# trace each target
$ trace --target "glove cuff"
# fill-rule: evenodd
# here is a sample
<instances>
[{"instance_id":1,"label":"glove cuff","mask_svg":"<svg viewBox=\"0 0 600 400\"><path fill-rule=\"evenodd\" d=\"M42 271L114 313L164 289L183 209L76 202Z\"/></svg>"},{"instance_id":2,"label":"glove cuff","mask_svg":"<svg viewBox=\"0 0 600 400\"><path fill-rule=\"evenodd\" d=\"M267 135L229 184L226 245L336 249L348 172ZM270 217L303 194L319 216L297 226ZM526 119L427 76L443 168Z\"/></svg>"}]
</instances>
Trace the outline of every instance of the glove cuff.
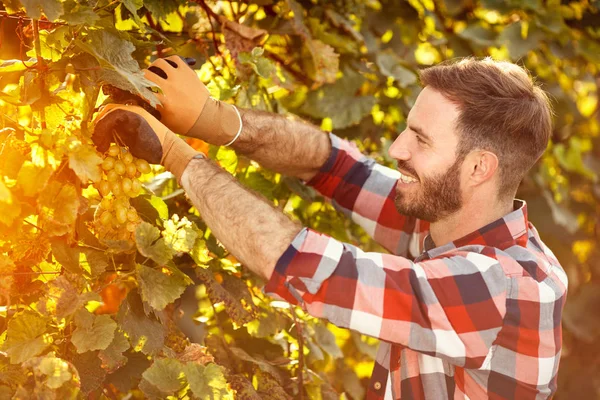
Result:
<instances>
[{"instance_id":1,"label":"glove cuff","mask_svg":"<svg viewBox=\"0 0 600 400\"><path fill-rule=\"evenodd\" d=\"M212 98L208 98L199 117L186 135L187 136L198 138L215 145L223 145L232 141L236 136L240 128L240 118L233 105Z\"/></svg>"},{"instance_id":2,"label":"glove cuff","mask_svg":"<svg viewBox=\"0 0 600 400\"><path fill-rule=\"evenodd\" d=\"M198 154L202 154L190 146L175 134L169 131L165 136L163 144L163 157L160 163L176 177L178 183L181 184L181 177L185 169L191 160Z\"/></svg>"}]
</instances>

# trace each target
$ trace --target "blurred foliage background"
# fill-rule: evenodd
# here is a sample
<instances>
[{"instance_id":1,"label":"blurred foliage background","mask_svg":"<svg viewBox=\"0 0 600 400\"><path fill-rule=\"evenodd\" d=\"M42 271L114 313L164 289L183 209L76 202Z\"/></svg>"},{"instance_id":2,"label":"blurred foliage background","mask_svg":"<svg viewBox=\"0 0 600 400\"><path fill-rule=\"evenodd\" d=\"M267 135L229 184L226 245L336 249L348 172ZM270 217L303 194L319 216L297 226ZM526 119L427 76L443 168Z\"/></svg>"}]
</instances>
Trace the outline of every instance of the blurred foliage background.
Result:
<instances>
[{"instance_id":1,"label":"blurred foliage background","mask_svg":"<svg viewBox=\"0 0 600 400\"><path fill-rule=\"evenodd\" d=\"M263 296L260 282L222 248L171 177L158 167L143 177L146 192L131 202L165 247L159 252L139 240L124 243L99 240L92 223L100 198L93 184L101 180L100 159L89 141L93 112L101 103L133 101L130 92L155 102L139 70L155 58L174 54L197 59L197 72L215 97L245 107L296 115L357 143L361 150L387 165L394 166L386 150L405 125L405 119L420 90L416 70L456 57L473 56L513 61L526 67L551 96L556 111L554 131L546 153L522 184L517 197L527 200L530 219L566 269L571 284L563 321L563 351L556 399L600 398L600 186L599 89L600 83L600 2L557 0L257 0L253 1L105 0L10 0L1 2L0 21L0 293L0 398L69 398L84 395L93 398L187 398L363 398L373 363L376 341L332 326ZM301 223L368 250L384 251L318 195L295 180L268 171L229 150L190 140L243 182Z\"/></svg>"}]
</instances>

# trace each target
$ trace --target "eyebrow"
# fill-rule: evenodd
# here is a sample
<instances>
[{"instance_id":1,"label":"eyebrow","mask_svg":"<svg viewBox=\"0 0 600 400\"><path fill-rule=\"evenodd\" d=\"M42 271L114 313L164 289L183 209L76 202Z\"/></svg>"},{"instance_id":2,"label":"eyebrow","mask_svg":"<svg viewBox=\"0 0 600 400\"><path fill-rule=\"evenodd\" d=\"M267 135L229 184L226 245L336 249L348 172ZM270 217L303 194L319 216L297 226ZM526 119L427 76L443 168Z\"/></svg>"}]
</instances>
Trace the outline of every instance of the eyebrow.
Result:
<instances>
[{"instance_id":1,"label":"eyebrow","mask_svg":"<svg viewBox=\"0 0 600 400\"><path fill-rule=\"evenodd\" d=\"M421 136L427 141L431 143L431 137L424 132L421 128L413 125L409 125L409 129L413 130L415 132Z\"/></svg>"}]
</instances>

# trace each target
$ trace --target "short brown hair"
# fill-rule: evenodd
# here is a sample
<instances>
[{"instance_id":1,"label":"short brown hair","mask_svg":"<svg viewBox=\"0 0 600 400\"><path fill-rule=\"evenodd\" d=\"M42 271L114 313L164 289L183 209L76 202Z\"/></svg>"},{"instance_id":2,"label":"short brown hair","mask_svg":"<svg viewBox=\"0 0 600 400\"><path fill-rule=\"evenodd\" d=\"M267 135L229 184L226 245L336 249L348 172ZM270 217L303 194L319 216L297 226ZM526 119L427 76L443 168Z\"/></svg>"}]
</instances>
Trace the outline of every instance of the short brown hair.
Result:
<instances>
[{"instance_id":1,"label":"short brown hair","mask_svg":"<svg viewBox=\"0 0 600 400\"><path fill-rule=\"evenodd\" d=\"M471 150L478 149L491 151L498 157L500 174L498 196L499 200L507 200L514 196L522 179L533 166L545 151L552 131L552 109L548 96L534 81L524 68L509 62L495 61L488 57L484 59L466 58L445 62L421 71L420 78L422 85L431 87L459 106L460 113L457 123L457 129L460 136L457 151L457 159L462 160Z\"/></svg>"}]
</instances>

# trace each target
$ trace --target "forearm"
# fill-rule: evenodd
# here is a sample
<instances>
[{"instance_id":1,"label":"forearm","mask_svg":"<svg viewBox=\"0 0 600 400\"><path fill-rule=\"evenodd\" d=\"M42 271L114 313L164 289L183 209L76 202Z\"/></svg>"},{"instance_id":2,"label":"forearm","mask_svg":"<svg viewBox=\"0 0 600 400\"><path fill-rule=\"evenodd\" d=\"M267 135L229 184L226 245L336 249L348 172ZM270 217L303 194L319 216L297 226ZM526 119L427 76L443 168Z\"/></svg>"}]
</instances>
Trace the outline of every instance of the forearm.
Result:
<instances>
[{"instance_id":1,"label":"forearm","mask_svg":"<svg viewBox=\"0 0 600 400\"><path fill-rule=\"evenodd\" d=\"M302 228L297 225L263 198L240 185L231 175L207 159L193 159L186 168L182 176L181 184L206 223L218 240L242 263L251 270L265 278L269 279L278 260Z\"/></svg>"},{"instance_id":2,"label":"forearm","mask_svg":"<svg viewBox=\"0 0 600 400\"><path fill-rule=\"evenodd\" d=\"M297 177L308 181L314 176L329 157L331 150L331 144L327 134L314 125L298 120L291 119L281 115L267 112L244 109L240 109L243 125L243 130L240 136L232 146L236 151L256 161L267 168L285 175Z\"/></svg>"}]
</instances>

